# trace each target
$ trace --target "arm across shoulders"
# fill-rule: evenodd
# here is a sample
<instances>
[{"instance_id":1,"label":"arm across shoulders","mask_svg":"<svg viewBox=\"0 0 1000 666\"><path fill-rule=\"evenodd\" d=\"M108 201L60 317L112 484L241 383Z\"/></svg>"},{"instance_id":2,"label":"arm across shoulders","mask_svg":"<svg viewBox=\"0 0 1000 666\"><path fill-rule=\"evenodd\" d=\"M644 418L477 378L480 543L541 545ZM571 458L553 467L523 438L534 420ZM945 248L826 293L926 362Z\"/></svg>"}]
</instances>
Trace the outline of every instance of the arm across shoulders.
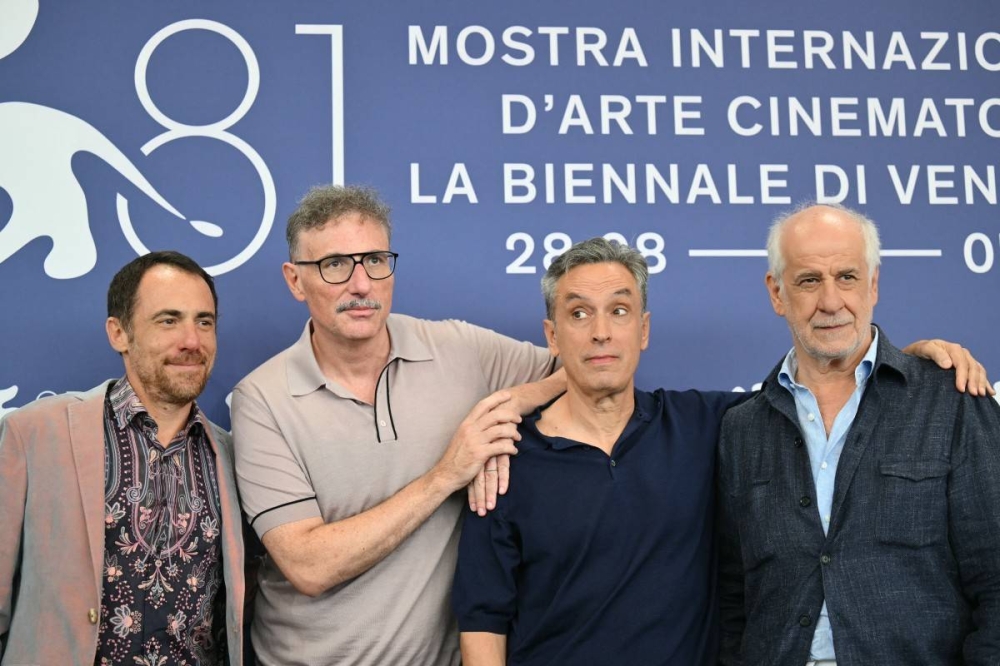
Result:
<instances>
[{"instance_id":1,"label":"arm across shoulders","mask_svg":"<svg viewBox=\"0 0 1000 666\"><path fill-rule=\"evenodd\" d=\"M495 391L517 385L537 381L551 374L557 368L557 361L546 348L512 338L483 327L456 320L448 320L447 324L454 327L456 334L467 340L473 345L489 389Z\"/></svg>"}]
</instances>

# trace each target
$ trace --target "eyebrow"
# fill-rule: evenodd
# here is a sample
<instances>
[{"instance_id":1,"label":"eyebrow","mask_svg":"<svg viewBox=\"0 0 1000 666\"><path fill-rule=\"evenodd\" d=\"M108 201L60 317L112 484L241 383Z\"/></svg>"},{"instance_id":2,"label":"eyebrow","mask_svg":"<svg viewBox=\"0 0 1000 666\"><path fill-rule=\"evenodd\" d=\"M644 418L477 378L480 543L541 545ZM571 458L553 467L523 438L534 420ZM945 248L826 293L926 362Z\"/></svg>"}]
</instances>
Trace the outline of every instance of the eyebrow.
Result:
<instances>
[{"instance_id":1,"label":"eyebrow","mask_svg":"<svg viewBox=\"0 0 1000 666\"><path fill-rule=\"evenodd\" d=\"M175 309L165 309L157 312L152 316L152 319L156 319L165 316L177 318L183 318L183 312ZM196 312L195 319L210 319L215 322L216 318L216 313L209 311Z\"/></svg>"},{"instance_id":2,"label":"eyebrow","mask_svg":"<svg viewBox=\"0 0 1000 666\"><path fill-rule=\"evenodd\" d=\"M806 277L820 277L829 274L825 271L811 269L807 269L793 274L793 279L800 279ZM849 266L835 271L834 275L837 276L860 273L861 269L856 266Z\"/></svg>"},{"instance_id":3,"label":"eyebrow","mask_svg":"<svg viewBox=\"0 0 1000 666\"><path fill-rule=\"evenodd\" d=\"M391 251L387 249L385 250L371 250L352 253L339 252L335 252L325 255L316 261L323 261L323 260L335 257L352 257L350 258L379 253L386 253Z\"/></svg>"}]
</instances>

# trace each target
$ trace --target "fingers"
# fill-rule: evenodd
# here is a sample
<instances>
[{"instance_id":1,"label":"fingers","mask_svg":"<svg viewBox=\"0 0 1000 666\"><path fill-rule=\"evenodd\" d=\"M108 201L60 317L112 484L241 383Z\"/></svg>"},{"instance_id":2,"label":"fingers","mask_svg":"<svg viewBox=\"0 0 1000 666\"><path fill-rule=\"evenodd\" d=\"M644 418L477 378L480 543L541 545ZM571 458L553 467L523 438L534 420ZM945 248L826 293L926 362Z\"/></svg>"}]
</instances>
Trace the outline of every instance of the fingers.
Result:
<instances>
[{"instance_id":1,"label":"fingers","mask_svg":"<svg viewBox=\"0 0 1000 666\"><path fill-rule=\"evenodd\" d=\"M992 386L989 381L985 367L975 359L971 359L974 366L970 379L979 390L973 395L986 396L992 395L995 393Z\"/></svg>"},{"instance_id":2,"label":"fingers","mask_svg":"<svg viewBox=\"0 0 1000 666\"><path fill-rule=\"evenodd\" d=\"M468 483L466 487L467 491L467 499L470 511L477 512L477 506L475 492L475 479Z\"/></svg>"},{"instance_id":3,"label":"fingers","mask_svg":"<svg viewBox=\"0 0 1000 666\"><path fill-rule=\"evenodd\" d=\"M485 466L486 480L485 495L486 510L491 510L495 508L498 495L505 494L509 485L510 467L510 455L504 454L492 457L487 461Z\"/></svg>"},{"instance_id":4,"label":"fingers","mask_svg":"<svg viewBox=\"0 0 1000 666\"><path fill-rule=\"evenodd\" d=\"M495 508L498 495L505 493L509 485L510 463L510 457L507 453L489 458L473 480L467 486L469 509L484 517L487 512Z\"/></svg>"},{"instance_id":5,"label":"fingers","mask_svg":"<svg viewBox=\"0 0 1000 666\"><path fill-rule=\"evenodd\" d=\"M973 356L971 352L960 345L948 342L940 345L948 350L948 362L944 363L938 358L932 359L943 368L955 367L955 388L970 395L981 396L996 395L996 391L986 373L986 368Z\"/></svg>"},{"instance_id":6,"label":"fingers","mask_svg":"<svg viewBox=\"0 0 1000 666\"><path fill-rule=\"evenodd\" d=\"M504 438L500 438L492 441L482 447L484 452L490 457L494 457L506 455L516 455L518 451L514 443L514 439Z\"/></svg>"},{"instance_id":7,"label":"fingers","mask_svg":"<svg viewBox=\"0 0 1000 666\"><path fill-rule=\"evenodd\" d=\"M972 387L969 383L970 377L970 368L967 360L959 355L958 360L953 364L955 369L955 382L957 390L962 392L969 391L972 395ZM939 362L940 367L946 367ZM955 358L954 352L951 358Z\"/></svg>"},{"instance_id":8,"label":"fingers","mask_svg":"<svg viewBox=\"0 0 1000 666\"><path fill-rule=\"evenodd\" d=\"M504 461L503 491L500 491L500 469L495 458L489 465L489 473L484 468L487 460L496 456L507 456L518 452L513 442L521 440L516 429L522 418L509 405L511 396L509 392L501 391L485 398L475 405L458 429L439 463L443 479L456 491L466 485L470 509L482 515L495 506L498 493L505 492L509 479L509 459Z\"/></svg>"},{"instance_id":9,"label":"fingers","mask_svg":"<svg viewBox=\"0 0 1000 666\"><path fill-rule=\"evenodd\" d=\"M476 421L493 411L498 407L511 400L511 394L506 391L498 391L483 399L476 404L467 416L465 420L472 421Z\"/></svg>"},{"instance_id":10,"label":"fingers","mask_svg":"<svg viewBox=\"0 0 1000 666\"><path fill-rule=\"evenodd\" d=\"M487 511L486 500L487 493L486 488L490 482L488 477L492 474L486 473L485 469L481 469L476 475L473 481L474 490L476 501L476 511L481 516L485 516Z\"/></svg>"},{"instance_id":11,"label":"fingers","mask_svg":"<svg viewBox=\"0 0 1000 666\"><path fill-rule=\"evenodd\" d=\"M498 494L502 495L506 493L509 487L510 469L510 455L497 456L498 476Z\"/></svg>"},{"instance_id":12,"label":"fingers","mask_svg":"<svg viewBox=\"0 0 1000 666\"><path fill-rule=\"evenodd\" d=\"M493 442L497 440L507 440L518 441L522 438L518 431L516 423L499 423L484 430L482 434L484 442Z\"/></svg>"},{"instance_id":13,"label":"fingers","mask_svg":"<svg viewBox=\"0 0 1000 666\"><path fill-rule=\"evenodd\" d=\"M993 388L990 384L987 375L985 367L970 356L970 367L968 375L968 391L971 395L980 396L986 396L994 394Z\"/></svg>"},{"instance_id":14,"label":"fingers","mask_svg":"<svg viewBox=\"0 0 1000 666\"><path fill-rule=\"evenodd\" d=\"M496 455L487 459L484 469L485 483L483 500L481 505L484 509L481 515L485 515L485 512L495 508L498 491L499 481L499 471Z\"/></svg>"},{"instance_id":15,"label":"fingers","mask_svg":"<svg viewBox=\"0 0 1000 666\"><path fill-rule=\"evenodd\" d=\"M958 368L962 365L966 357L965 351L958 343L953 343L938 339L928 340L923 342L923 351L916 355L924 355L943 369Z\"/></svg>"},{"instance_id":16,"label":"fingers","mask_svg":"<svg viewBox=\"0 0 1000 666\"><path fill-rule=\"evenodd\" d=\"M491 428L500 425L510 424L515 427L522 420L519 414L504 407L500 407L492 410L478 417L472 425L476 429L482 432L486 432Z\"/></svg>"},{"instance_id":17,"label":"fingers","mask_svg":"<svg viewBox=\"0 0 1000 666\"><path fill-rule=\"evenodd\" d=\"M985 367L974 358L969 350L954 344L955 349L951 349L951 356L956 373L955 380L957 390L966 392L974 396L981 396L994 395L995 391L989 381Z\"/></svg>"}]
</instances>

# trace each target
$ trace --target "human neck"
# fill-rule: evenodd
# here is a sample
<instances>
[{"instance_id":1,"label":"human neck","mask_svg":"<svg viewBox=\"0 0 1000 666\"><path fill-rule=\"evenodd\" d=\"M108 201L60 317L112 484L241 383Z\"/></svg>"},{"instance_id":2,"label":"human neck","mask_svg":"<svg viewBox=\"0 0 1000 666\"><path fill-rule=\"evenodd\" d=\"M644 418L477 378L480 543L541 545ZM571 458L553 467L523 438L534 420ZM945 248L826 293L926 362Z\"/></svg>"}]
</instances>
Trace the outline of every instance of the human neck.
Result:
<instances>
[{"instance_id":1,"label":"human neck","mask_svg":"<svg viewBox=\"0 0 1000 666\"><path fill-rule=\"evenodd\" d=\"M324 376L350 390L360 399L370 404L374 404L375 388L379 377L388 360L391 344L387 327L383 327L379 334L370 339L358 340L331 339L314 327L311 336L311 341L314 355Z\"/></svg>"},{"instance_id":2,"label":"human neck","mask_svg":"<svg viewBox=\"0 0 1000 666\"><path fill-rule=\"evenodd\" d=\"M566 393L544 412L537 425L539 431L546 435L567 438L601 449L609 455L633 413L635 405L634 384L630 381L627 387L611 392L589 393L571 382Z\"/></svg>"},{"instance_id":3,"label":"human neck","mask_svg":"<svg viewBox=\"0 0 1000 666\"><path fill-rule=\"evenodd\" d=\"M858 350L849 357L842 359L817 359L809 356L796 345L796 356L798 360L795 381L808 388L816 399L824 425L825 431L829 436L836 418L857 387L856 371L872 342L870 337L867 343L860 344Z\"/></svg>"}]
</instances>

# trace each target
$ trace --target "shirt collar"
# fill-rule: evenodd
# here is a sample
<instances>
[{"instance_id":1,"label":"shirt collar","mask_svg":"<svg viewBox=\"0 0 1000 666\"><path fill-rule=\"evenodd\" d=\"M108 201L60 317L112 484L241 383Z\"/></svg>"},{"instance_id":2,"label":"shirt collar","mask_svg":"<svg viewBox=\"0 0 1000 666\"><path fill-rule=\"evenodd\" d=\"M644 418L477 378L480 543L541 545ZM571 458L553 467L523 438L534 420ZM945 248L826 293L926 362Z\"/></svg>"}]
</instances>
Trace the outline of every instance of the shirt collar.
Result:
<instances>
[{"instance_id":1,"label":"shirt collar","mask_svg":"<svg viewBox=\"0 0 1000 666\"><path fill-rule=\"evenodd\" d=\"M639 424L651 421L654 413L657 409L657 397L653 394L634 389L634 410L620 437L619 441L631 434ZM582 445L580 442L562 437L552 437L542 434L537 428L537 420L541 417L541 413L564 394L560 394L550 402L541 406L525 419L525 424L534 431L545 445L554 450L563 450Z\"/></svg>"},{"instance_id":2,"label":"shirt collar","mask_svg":"<svg viewBox=\"0 0 1000 666\"><path fill-rule=\"evenodd\" d=\"M863 358L855 369L856 386L862 386L871 375L874 367L879 345L879 328L872 325L873 338ZM796 352L794 346L785 357L778 374L778 383L793 394L795 389L806 388L794 380L798 367Z\"/></svg>"},{"instance_id":3,"label":"shirt collar","mask_svg":"<svg viewBox=\"0 0 1000 666\"><path fill-rule=\"evenodd\" d=\"M331 384L321 370L311 344L312 322L311 317L306 323L300 338L288 349L287 377L290 394L294 396L302 396ZM416 334L407 317L390 314L386 323L390 338L390 349L388 362L398 359L408 361L428 361L434 358L430 348L424 340Z\"/></svg>"},{"instance_id":4,"label":"shirt collar","mask_svg":"<svg viewBox=\"0 0 1000 666\"><path fill-rule=\"evenodd\" d=\"M155 429L155 423L126 376L117 380L108 393L113 415L118 428L123 430L138 418L148 419ZM195 426L205 430L205 420L196 403L192 403L191 411L187 422L182 430L190 437Z\"/></svg>"}]
</instances>

